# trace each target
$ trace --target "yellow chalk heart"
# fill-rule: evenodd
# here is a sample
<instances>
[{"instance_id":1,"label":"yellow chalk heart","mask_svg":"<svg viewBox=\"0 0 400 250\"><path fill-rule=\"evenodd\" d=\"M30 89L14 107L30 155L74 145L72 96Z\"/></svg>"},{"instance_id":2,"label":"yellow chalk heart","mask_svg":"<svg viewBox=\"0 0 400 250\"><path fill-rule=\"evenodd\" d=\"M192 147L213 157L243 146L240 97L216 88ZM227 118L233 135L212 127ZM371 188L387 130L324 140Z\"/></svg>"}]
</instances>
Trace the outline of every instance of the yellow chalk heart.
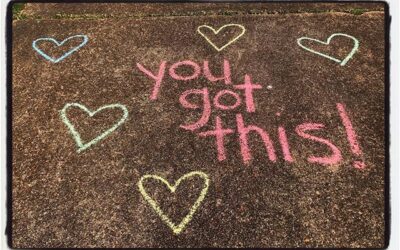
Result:
<instances>
[{"instance_id":1,"label":"yellow chalk heart","mask_svg":"<svg viewBox=\"0 0 400 250\"><path fill-rule=\"evenodd\" d=\"M161 218L172 230L177 235L181 233L186 226L192 219L193 215L196 211L205 197L208 190L209 184L209 180L208 175L202 172L198 171L195 171L188 173L183 176L176 181L174 185L171 186L168 181L161 177L156 175L145 175L139 180L138 184L139 190L142 195L155 211ZM143 186L143 181L147 179L155 179L160 181L165 184L172 193L174 193L179 185L182 181L193 176L198 176L204 179L204 186L198 198L190 209L189 213L185 216L181 222L177 225L171 221L169 217L165 214L157 203L157 202L152 199L145 190Z\"/></svg>"},{"instance_id":2,"label":"yellow chalk heart","mask_svg":"<svg viewBox=\"0 0 400 250\"><path fill-rule=\"evenodd\" d=\"M226 47L230 45L240 38L242 36L243 36L246 31L245 27L243 25L237 24L227 24L225 25L224 25L217 30L207 25L202 25L197 28L197 32L206 39L207 42L214 48L219 52L226 48ZM222 30L228 27L238 27L242 30L240 34L239 34L227 43L221 47L216 46L201 30L201 28L205 28L210 29L216 36Z\"/></svg>"}]
</instances>

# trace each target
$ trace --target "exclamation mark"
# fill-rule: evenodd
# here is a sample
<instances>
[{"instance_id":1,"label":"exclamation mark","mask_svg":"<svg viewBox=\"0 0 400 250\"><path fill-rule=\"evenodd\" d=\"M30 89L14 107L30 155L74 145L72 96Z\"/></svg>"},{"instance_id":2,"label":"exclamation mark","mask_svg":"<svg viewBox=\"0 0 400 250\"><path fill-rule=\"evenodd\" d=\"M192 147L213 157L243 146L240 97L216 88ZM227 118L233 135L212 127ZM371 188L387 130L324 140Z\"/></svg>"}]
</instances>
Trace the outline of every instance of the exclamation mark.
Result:
<instances>
[{"instance_id":1,"label":"exclamation mark","mask_svg":"<svg viewBox=\"0 0 400 250\"><path fill-rule=\"evenodd\" d=\"M345 109L345 108L344 104L338 103L337 104L337 108L346 131L348 142L349 140L350 147L352 152L359 158L363 155L362 151L359 145L356 134L349 117ZM366 167L364 161L360 160L356 160L355 162L354 160L353 166L358 169L363 169Z\"/></svg>"}]
</instances>

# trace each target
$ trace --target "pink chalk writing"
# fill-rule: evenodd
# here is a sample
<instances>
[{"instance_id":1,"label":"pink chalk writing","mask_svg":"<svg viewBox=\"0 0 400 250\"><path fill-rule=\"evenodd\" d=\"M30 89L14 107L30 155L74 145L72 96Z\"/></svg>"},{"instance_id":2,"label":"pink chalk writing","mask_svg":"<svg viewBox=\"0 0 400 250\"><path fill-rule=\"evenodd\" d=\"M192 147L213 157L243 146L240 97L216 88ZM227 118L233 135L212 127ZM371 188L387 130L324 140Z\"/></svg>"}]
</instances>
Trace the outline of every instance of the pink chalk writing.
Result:
<instances>
[{"instance_id":1,"label":"pink chalk writing","mask_svg":"<svg viewBox=\"0 0 400 250\"><path fill-rule=\"evenodd\" d=\"M222 110L232 110L236 108L241 104L241 100L239 95L236 93L232 91L228 90L223 90L219 92L218 92L216 96L214 98L214 106ZM224 105L220 103L220 98L225 95L229 95L234 97L235 99L235 103L229 106Z\"/></svg>"},{"instance_id":2,"label":"pink chalk writing","mask_svg":"<svg viewBox=\"0 0 400 250\"><path fill-rule=\"evenodd\" d=\"M137 63L137 67L143 72L147 75L149 76L156 81L151 95L150 98L151 100L155 100L158 98L158 94L160 90L161 84L165 73L166 61L162 61L160 65L159 70L157 75L155 75L151 72L142 66L141 64Z\"/></svg>"},{"instance_id":3,"label":"pink chalk writing","mask_svg":"<svg viewBox=\"0 0 400 250\"><path fill-rule=\"evenodd\" d=\"M192 131L202 127L206 124L208 123L211 112L211 106L209 97L208 90L207 88L203 88L202 90L192 89L194 90L188 90L183 93L180 97L179 99L180 103L184 108L191 109L197 109L201 106L188 102L187 97L190 95L198 94L202 95L203 99L202 115L200 119L196 122L192 124L186 125L181 125L180 127L187 130L191 130Z\"/></svg>"},{"instance_id":4,"label":"pink chalk writing","mask_svg":"<svg viewBox=\"0 0 400 250\"><path fill-rule=\"evenodd\" d=\"M245 92L245 98L246 102L247 112L255 112L255 107L253 95L253 90L258 89L262 89L262 86L258 84L253 84L249 75L246 74L245 77L245 83L240 85L235 85L234 88L239 89L243 89Z\"/></svg>"},{"instance_id":5,"label":"pink chalk writing","mask_svg":"<svg viewBox=\"0 0 400 250\"><path fill-rule=\"evenodd\" d=\"M224 136L235 132L231 129L223 129L222 124L221 118L217 116L216 118L215 125L215 130L203 132L199 133L199 135L204 137L211 136L215 136L216 138L216 142L218 154L218 161L222 161L226 159L224 143Z\"/></svg>"},{"instance_id":6,"label":"pink chalk writing","mask_svg":"<svg viewBox=\"0 0 400 250\"><path fill-rule=\"evenodd\" d=\"M186 81L195 79L199 77L201 73L201 69L199 65L196 63L189 60L185 60L187 61L183 61L175 63L170 67L169 72L170 76L174 79L177 80ZM191 67L192 67L193 72L192 75L186 76L182 76L177 74L176 71L177 68L185 65Z\"/></svg>"},{"instance_id":7,"label":"pink chalk writing","mask_svg":"<svg viewBox=\"0 0 400 250\"><path fill-rule=\"evenodd\" d=\"M318 157L312 156L307 159L311 163L318 163L324 165L332 165L336 164L341 161L342 157L340 150L328 140L305 133L310 130L319 130L325 127L323 124L311 123L303 123L305 124L298 125L295 130L298 135L304 138L309 139L313 141L319 142L329 146L332 151L333 152L331 156L323 157Z\"/></svg>"},{"instance_id":8,"label":"pink chalk writing","mask_svg":"<svg viewBox=\"0 0 400 250\"><path fill-rule=\"evenodd\" d=\"M173 63L168 71L171 78L175 80L184 81L193 80L199 78L201 74L201 67L195 62L188 60ZM149 70L139 63L137 63L137 67L144 73L152 79L156 81L150 98L152 100L156 100L158 97L162 83L163 82L167 63L166 61L161 61L157 75L153 73ZM235 89L243 89L245 94L247 108L248 112L255 112L255 107L253 97L253 90L258 89L262 89L262 86L258 84L253 84L249 75L245 75L245 84L235 85ZM203 65L204 69L203 69L205 78L212 82L220 81L224 80L224 84L228 85L232 83L231 77L231 73L230 64L228 60L224 59L223 66L223 76L219 77L215 77L211 72L209 68L209 62L204 60ZM184 76L180 75L176 72L179 67L190 67L193 72L191 75Z\"/></svg>"},{"instance_id":9,"label":"pink chalk writing","mask_svg":"<svg viewBox=\"0 0 400 250\"><path fill-rule=\"evenodd\" d=\"M248 145L248 134L252 131L257 132L261 137L265 145L266 149L267 150L269 159L273 162L277 161L276 160L276 155L274 147L272 142L267 132L266 132L262 129L258 127L253 125L245 126L242 115L241 114L237 114L236 116L238 133L239 133L240 142L241 150L242 157L245 164L249 164L249 162L251 159L251 153L250 149Z\"/></svg>"},{"instance_id":10,"label":"pink chalk writing","mask_svg":"<svg viewBox=\"0 0 400 250\"><path fill-rule=\"evenodd\" d=\"M263 90L262 84L253 82L249 74L244 74L244 83L233 83L230 62L224 58L218 73L210 71L210 62L205 59L202 65L190 60L185 60L172 63L168 70L170 79L181 82L198 79L202 76L212 84L223 84L225 89L216 91L215 95L206 87L199 89L188 89L179 95L179 104L186 110L198 110L202 113L196 121L180 125L181 128L197 134L201 137L215 137L215 143L218 161L225 161L229 156L224 144L226 137L234 137L240 147L240 155L244 164L249 165L253 159L252 150L256 146L251 144L250 136L254 135L257 139L262 141L267 158L271 162L277 162L278 154L269 133L261 127L251 124L245 124L244 114L236 113L236 128L223 127L222 116L216 115L213 129L205 131L201 129L208 124L215 109L225 112L231 112L243 105L248 115L256 111L255 90ZM305 122L295 127L294 131L287 131L283 125L278 126L277 133L273 138L278 138L283 160L288 163L295 163L292 153L291 142L294 138L288 136L288 132L297 135L297 140L304 141L306 140L323 145L319 147L330 151L319 156L312 155L307 157L307 162L323 165L338 165L342 160L342 154L339 148L328 139L313 135L312 131L319 131L325 128L325 124L319 123ZM344 104L336 102L336 107L345 130L351 151L358 158L352 163L355 169L365 169L366 165L362 158L363 154L354 128ZM161 60L157 74L153 73L137 62L137 67L154 83L150 99L154 101L159 98L161 87L166 76L167 62ZM276 116L280 118L282 107L276 111L271 110ZM183 75L186 70L191 73ZM295 154L297 159L299 154Z\"/></svg>"},{"instance_id":11,"label":"pink chalk writing","mask_svg":"<svg viewBox=\"0 0 400 250\"><path fill-rule=\"evenodd\" d=\"M365 169L366 165L363 161L354 161L353 166L358 169Z\"/></svg>"},{"instance_id":12,"label":"pink chalk writing","mask_svg":"<svg viewBox=\"0 0 400 250\"><path fill-rule=\"evenodd\" d=\"M341 118L343 122L345 129L346 129L347 137L351 146L351 148L352 152L358 156L360 156L362 153L357 140L357 137L351 122L348 116L344 105L340 103L337 103L337 108L339 112Z\"/></svg>"},{"instance_id":13,"label":"pink chalk writing","mask_svg":"<svg viewBox=\"0 0 400 250\"><path fill-rule=\"evenodd\" d=\"M284 157L285 161L292 162L294 161L290 152L289 145L287 137L286 131L283 127L279 127L278 130L279 135L279 139Z\"/></svg>"},{"instance_id":14,"label":"pink chalk writing","mask_svg":"<svg viewBox=\"0 0 400 250\"><path fill-rule=\"evenodd\" d=\"M231 78L231 74L229 61L225 59L224 58L224 62L223 66L224 70L223 69L224 75L221 77L217 77L213 76L209 68L209 63L208 61L204 61L204 74L207 79L212 82L221 81L219 80L224 80L225 84L227 84L227 85L232 83Z\"/></svg>"},{"instance_id":15,"label":"pink chalk writing","mask_svg":"<svg viewBox=\"0 0 400 250\"><path fill-rule=\"evenodd\" d=\"M349 140L350 147L352 152L357 156L362 156L362 151L357 140L357 136L354 129L349 117L346 111L345 106L344 104L338 103L337 104L337 108L344 126L346 131L348 142ZM363 162L358 161L353 164L355 168L357 168L361 169L365 168L365 163Z\"/></svg>"}]
</instances>

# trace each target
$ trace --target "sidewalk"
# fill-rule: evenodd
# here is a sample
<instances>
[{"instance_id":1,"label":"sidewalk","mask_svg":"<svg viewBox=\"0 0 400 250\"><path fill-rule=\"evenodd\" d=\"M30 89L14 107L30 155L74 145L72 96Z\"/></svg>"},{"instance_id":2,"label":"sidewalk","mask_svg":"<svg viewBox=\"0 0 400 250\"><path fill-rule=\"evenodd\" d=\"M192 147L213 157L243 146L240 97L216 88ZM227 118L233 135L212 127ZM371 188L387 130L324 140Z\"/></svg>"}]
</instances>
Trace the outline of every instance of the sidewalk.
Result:
<instances>
[{"instance_id":1,"label":"sidewalk","mask_svg":"<svg viewBox=\"0 0 400 250\"><path fill-rule=\"evenodd\" d=\"M379 248L384 246L385 106L385 7L380 4L71 4L33 4L26 4L13 26L13 248L56 247L306 247ZM138 187L139 180L147 174L160 176L172 184L190 171L200 171L208 174L209 186L206 196L180 234L176 236L145 199ZM193 207L201 192L202 180L198 178L193 181L184 180L175 194L153 179L145 183L146 192L160 204L164 214L178 224ZM90 117L82 108L69 109L67 116L86 143L119 122L123 122L113 132L79 153L71 131L59 115L66 103L78 103L93 111L111 104L124 105L128 111L126 120L121 119L125 113L109 109ZM58 47L49 41L38 42L36 52L31 43L40 38L54 38L59 42L74 35L87 35L87 44L79 36ZM61 59L68 50L78 49L55 64L37 52ZM347 34L359 41L359 47L348 37L332 34ZM227 24L236 24L222 29L216 34L217 30ZM331 44L323 46L330 36Z\"/></svg>"}]
</instances>

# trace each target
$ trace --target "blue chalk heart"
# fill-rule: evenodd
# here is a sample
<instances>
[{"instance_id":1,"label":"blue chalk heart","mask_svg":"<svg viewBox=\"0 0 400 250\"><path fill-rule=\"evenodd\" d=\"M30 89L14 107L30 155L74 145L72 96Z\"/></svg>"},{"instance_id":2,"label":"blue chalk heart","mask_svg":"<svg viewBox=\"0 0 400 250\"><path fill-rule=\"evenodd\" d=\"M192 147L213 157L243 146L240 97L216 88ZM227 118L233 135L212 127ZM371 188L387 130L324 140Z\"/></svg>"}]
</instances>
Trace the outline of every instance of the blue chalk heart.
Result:
<instances>
[{"instance_id":1,"label":"blue chalk heart","mask_svg":"<svg viewBox=\"0 0 400 250\"><path fill-rule=\"evenodd\" d=\"M35 50L42 56L46 59L53 63L57 63L61 61L82 47L87 43L89 39L86 35L77 35L69 37L61 42L59 42L56 40L52 38L40 38L33 41L32 46L34 50ZM77 46L71 49L65 53L65 54L58 58L54 58L50 56L45 53L40 49L37 47L37 43L41 41L48 41L52 42L58 46L58 47L63 45L66 42L75 38L83 38L83 41Z\"/></svg>"}]
</instances>

